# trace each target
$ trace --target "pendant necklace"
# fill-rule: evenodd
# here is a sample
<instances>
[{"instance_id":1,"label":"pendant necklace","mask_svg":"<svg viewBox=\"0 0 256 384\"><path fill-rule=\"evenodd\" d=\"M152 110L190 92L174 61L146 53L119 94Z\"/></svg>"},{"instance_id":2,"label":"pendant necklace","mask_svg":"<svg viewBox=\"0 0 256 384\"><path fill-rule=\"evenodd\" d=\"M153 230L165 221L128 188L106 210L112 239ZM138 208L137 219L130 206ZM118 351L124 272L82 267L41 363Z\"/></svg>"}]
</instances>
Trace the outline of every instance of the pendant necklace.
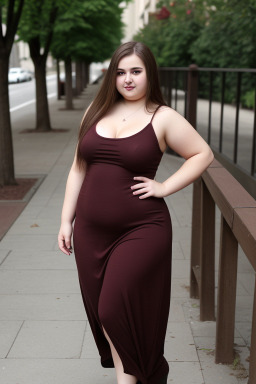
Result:
<instances>
[{"instance_id":1,"label":"pendant necklace","mask_svg":"<svg viewBox=\"0 0 256 384\"><path fill-rule=\"evenodd\" d=\"M139 111L142 107L143 106L144 106L144 104L141 106L136 110L134 112L127 116L122 119L122 122L125 122L126 120L127 119L134 114Z\"/></svg>"}]
</instances>

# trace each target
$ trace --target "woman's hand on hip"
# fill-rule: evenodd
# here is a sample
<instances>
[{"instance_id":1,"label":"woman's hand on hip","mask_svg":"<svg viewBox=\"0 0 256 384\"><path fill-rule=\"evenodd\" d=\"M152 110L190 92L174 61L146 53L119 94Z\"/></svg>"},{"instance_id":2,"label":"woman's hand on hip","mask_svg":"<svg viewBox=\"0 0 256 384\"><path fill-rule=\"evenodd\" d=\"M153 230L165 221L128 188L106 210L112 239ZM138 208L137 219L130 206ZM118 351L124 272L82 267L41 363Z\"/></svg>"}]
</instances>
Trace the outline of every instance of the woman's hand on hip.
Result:
<instances>
[{"instance_id":1,"label":"woman's hand on hip","mask_svg":"<svg viewBox=\"0 0 256 384\"><path fill-rule=\"evenodd\" d=\"M165 196L165 188L163 184L156 181L152 179L150 179L146 177L140 176L139 176L132 178L135 180L141 181L141 183L134 184L130 189L134 190L133 194L136 195L144 194L138 197L142 199L152 196L156 197L161 198Z\"/></svg>"},{"instance_id":2,"label":"woman's hand on hip","mask_svg":"<svg viewBox=\"0 0 256 384\"><path fill-rule=\"evenodd\" d=\"M71 223L67 222L68 223L62 223L60 229L58 236L58 245L60 250L64 253L68 255L70 255L72 252L71 238L73 229Z\"/></svg>"}]
</instances>

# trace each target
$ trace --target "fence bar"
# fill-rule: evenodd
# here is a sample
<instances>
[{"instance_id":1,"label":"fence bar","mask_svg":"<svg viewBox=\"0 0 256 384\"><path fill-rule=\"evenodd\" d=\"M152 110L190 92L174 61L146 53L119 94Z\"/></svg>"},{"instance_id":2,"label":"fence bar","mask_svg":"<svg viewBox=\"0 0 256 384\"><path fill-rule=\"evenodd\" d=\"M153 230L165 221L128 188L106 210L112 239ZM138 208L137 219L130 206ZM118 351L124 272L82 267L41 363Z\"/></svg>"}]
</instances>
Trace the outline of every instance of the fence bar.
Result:
<instances>
[{"instance_id":1,"label":"fence bar","mask_svg":"<svg viewBox=\"0 0 256 384\"><path fill-rule=\"evenodd\" d=\"M256 381L256 281L255 279L254 299L253 311L252 324L251 342L250 353L250 360L249 375L249 379L248 384L254 384Z\"/></svg>"},{"instance_id":2,"label":"fence bar","mask_svg":"<svg viewBox=\"0 0 256 384\"><path fill-rule=\"evenodd\" d=\"M209 108L208 125L208 144L210 144L211 140L211 129L212 111L212 97L213 79L213 72L211 72L209 73L210 77L209 94Z\"/></svg>"},{"instance_id":3,"label":"fence bar","mask_svg":"<svg viewBox=\"0 0 256 384\"><path fill-rule=\"evenodd\" d=\"M253 139L252 144L253 142L252 151L251 168L251 175L254 176L256 168L256 88L255 86L255 91L254 108L254 120L253 135Z\"/></svg>"},{"instance_id":4,"label":"fence bar","mask_svg":"<svg viewBox=\"0 0 256 384\"><path fill-rule=\"evenodd\" d=\"M201 258L200 263L200 278L201 282L200 287L200 321L208 321L215 320L215 276L214 272L215 266L215 203L211 195L204 182L202 182L201 187L202 206L201 207L201 241L200 254Z\"/></svg>"},{"instance_id":5,"label":"fence bar","mask_svg":"<svg viewBox=\"0 0 256 384\"><path fill-rule=\"evenodd\" d=\"M221 109L220 122L220 126L219 143L219 151L221 154L222 150L223 134L223 122L224 112L225 94L225 86L226 74L224 71L222 74L222 86L221 103Z\"/></svg>"},{"instance_id":6,"label":"fence bar","mask_svg":"<svg viewBox=\"0 0 256 384\"><path fill-rule=\"evenodd\" d=\"M201 239L200 241L201 229L201 184L202 182L200 177L199 179L195 180L193 184L193 199L192 222L191 247L191 258L190 281L190 298L199 298L199 289L200 281L198 281L199 273L195 272L197 271L199 272L200 260L201 259L200 254L200 247Z\"/></svg>"},{"instance_id":7,"label":"fence bar","mask_svg":"<svg viewBox=\"0 0 256 384\"><path fill-rule=\"evenodd\" d=\"M238 71L237 75L237 87L236 106L236 115L235 126L234 145L234 149L233 160L235 164L237 163L237 159L238 141L238 137L239 119L240 102L241 84L242 73Z\"/></svg>"},{"instance_id":8,"label":"fence bar","mask_svg":"<svg viewBox=\"0 0 256 384\"><path fill-rule=\"evenodd\" d=\"M187 105L187 118L191 125L196 129L197 111L197 103L198 83L198 69L197 65L193 64L189 66L188 81Z\"/></svg>"},{"instance_id":9,"label":"fence bar","mask_svg":"<svg viewBox=\"0 0 256 384\"><path fill-rule=\"evenodd\" d=\"M235 321L236 288L237 274L238 243L232 231L223 216L221 214L221 227L220 250L219 268L218 291L218 303L216 327L216 339L215 362L218 363L232 363L234 359L234 354L233 345L234 341Z\"/></svg>"},{"instance_id":10,"label":"fence bar","mask_svg":"<svg viewBox=\"0 0 256 384\"><path fill-rule=\"evenodd\" d=\"M187 118L187 91L188 77L187 72L183 72L184 74L183 81L184 85L183 89L184 87L184 93L185 91L184 98L184 117Z\"/></svg>"},{"instance_id":11,"label":"fence bar","mask_svg":"<svg viewBox=\"0 0 256 384\"><path fill-rule=\"evenodd\" d=\"M178 89L178 80L179 72L177 71L175 71L175 104L174 109L177 110L177 105Z\"/></svg>"},{"instance_id":12,"label":"fence bar","mask_svg":"<svg viewBox=\"0 0 256 384\"><path fill-rule=\"evenodd\" d=\"M167 91L167 102L168 106L171 106L172 102L172 72L168 71L170 72L167 72L167 82L168 86Z\"/></svg>"}]
</instances>

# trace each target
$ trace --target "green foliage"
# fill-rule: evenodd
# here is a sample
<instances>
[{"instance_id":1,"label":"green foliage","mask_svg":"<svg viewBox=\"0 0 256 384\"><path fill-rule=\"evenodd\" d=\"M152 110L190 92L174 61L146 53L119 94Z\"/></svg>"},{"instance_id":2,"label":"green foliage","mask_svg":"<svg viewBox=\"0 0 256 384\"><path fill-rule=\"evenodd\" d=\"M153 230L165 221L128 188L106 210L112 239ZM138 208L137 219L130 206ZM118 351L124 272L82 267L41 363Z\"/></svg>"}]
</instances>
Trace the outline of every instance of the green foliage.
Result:
<instances>
[{"instance_id":1,"label":"green foliage","mask_svg":"<svg viewBox=\"0 0 256 384\"><path fill-rule=\"evenodd\" d=\"M211 1L216 4L216 11L210 13L208 20L199 37L194 43L192 47L194 60L199 66L222 67L255 67L256 49L256 29L255 25L256 9L256 4L254 1L236 0L230 0L226 2Z\"/></svg>"},{"instance_id":2,"label":"green foliage","mask_svg":"<svg viewBox=\"0 0 256 384\"><path fill-rule=\"evenodd\" d=\"M231 0L227 1L219 0L181 0L175 1L159 0L158 5L159 9L164 6L169 10L170 15L167 19L159 20L155 17L151 17L149 24L144 27L134 38L144 42L150 46L152 50L157 56L158 64L162 66L186 66L194 62L199 66L210 67L255 67L256 59L256 4L255 0Z\"/></svg>"},{"instance_id":3,"label":"green foliage","mask_svg":"<svg viewBox=\"0 0 256 384\"><path fill-rule=\"evenodd\" d=\"M149 24L140 30L138 34L134 36L135 40L143 42L149 46L156 57L159 66L188 66L192 61L192 52L191 47L193 43L198 37L203 26L201 9L195 7L195 3L180 1L173 2L161 1L158 4L160 8L164 6L169 9L170 15L168 19L159 20L154 16L151 17Z\"/></svg>"},{"instance_id":4,"label":"green foliage","mask_svg":"<svg viewBox=\"0 0 256 384\"><path fill-rule=\"evenodd\" d=\"M255 109L255 90L250 90L252 91L248 91L243 95L242 99L242 103L244 107L251 109Z\"/></svg>"},{"instance_id":5,"label":"green foliage","mask_svg":"<svg viewBox=\"0 0 256 384\"><path fill-rule=\"evenodd\" d=\"M122 31L123 25L121 21L121 16L122 10L119 6L120 0L111 0L107 1L103 0L74 0L71 2L66 1L66 5L59 16L54 31L54 40L51 49L52 53L56 58L63 59L67 57L71 57L76 60L83 60L89 63L93 61L102 61L108 58L116 47L118 46L123 35Z\"/></svg>"},{"instance_id":6,"label":"green foliage","mask_svg":"<svg viewBox=\"0 0 256 384\"><path fill-rule=\"evenodd\" d=\"M158 5L159 10L164 6L169 10L170 14L168 18L160 20L152 15L148 25L141 29L134 39L141 41L148 45L155 55L159 66L183 67L195 62L199 67L236 68L255 68L256 60L256 0L178 0L174 1L166 0L159 0ZM255 78L249 74L244 74L242 80L242 104L249 107L254 105L254 96ZM225 101L233 104L236 100L237 74L231 73L226 75ZM221 100L222 82L221 73L213 75L213 100ZM209 97L209 74L200 72L200 97Z\"/></svg>"},{"instance_id":7,"label":"green foliage","mask_svg":"<svg viewBox=\"0 0 256 384\"><path fill-rule=\"evenodd\" d=\"M28 43L34 39L38 39L41 48L45 47L48 40L49 34L52 34L54 20L53 19L53 15L58 12L59 7L62 5L65 0L38 0L36 1L25 1L23 12L20 22L18 30L19 39Z\"/></svg>"}]
</instances>

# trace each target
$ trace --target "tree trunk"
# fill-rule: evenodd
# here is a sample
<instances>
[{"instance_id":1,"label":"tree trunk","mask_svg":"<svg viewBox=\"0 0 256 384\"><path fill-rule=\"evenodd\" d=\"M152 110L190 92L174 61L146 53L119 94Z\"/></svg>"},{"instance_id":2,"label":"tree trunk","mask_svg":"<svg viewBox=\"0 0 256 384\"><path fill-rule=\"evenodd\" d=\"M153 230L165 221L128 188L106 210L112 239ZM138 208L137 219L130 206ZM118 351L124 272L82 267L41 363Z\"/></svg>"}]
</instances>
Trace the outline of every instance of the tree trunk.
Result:
<instances>
[{"instance_id":1,"label":"tree trunk","mask_svg":"<svg viewBox=\"0 0 256 384\"><path fill-rule=\"evenodd\" d=\"M76 85L77 95L79 95L83 90L83 85L82 68L82 63L79 61L77 61L76 64Z\"/></svg>"},{"instance_id":2,"label":"tree trunk","mask_svg":"<svg viewBox=\"0 0 256 384\"><path fill-rule=\"evenodd\" d=\"M56 64L57 80L57 99L60 100L61 98L61 91L60 87L61 89L60 76L60 72L59 59L56 60Z\"/></svg>"},{"instance_id":3,"label":"tree trunk","mask_svg":"<svg viewBox=\"0 0 256 384\"><path fill-rule=\"evenodd\" d=\"M48 101L47 95L46 74L46 60L42 60L41 56L37 57L33 57L33 61L35 69L36 93L36 130L41 131L47 131L51 130L51 126L50 119Z\"/></svg>"},{"instance_id":4,"label":"tree trunk","mask_svg":"<svg viewBox=\"0 0 256 384\"><path fill-rule=\"evenodd\" d=\"M90 66L91 65L87 63L85 64L86 72L86 87L88 85L89 81L89 77L90 71L89 73Z\"/></svg>"},{"instance_id":5,"label":"tree trunk","mask_svg":"<svg viewBox=\"0 0 256 384\"><path fill-rule=\"evenodd\" d=\"M10 118L9 103L8 82L8 78L9 56L6 52L0 52L0 104L1 108L0 119L0 186L7 185L12 185L17 184L15 180L14 173L13 146L12 141L11 121Z\"/></svg>"},{"instance_id":6,"label":"tree trunk","mask_svg":"<svg viewBox=\"0 0 256 384\"><path fill-rule=\"evenodd\" d=\"M73 109L73 100L72 81L72 68L71 59L70 57L66 59L65 60L65 89L66 105L66 109Z\"/></svg>"},{"instance_id":7,"label":"tree trunk","mask_svg":"<svg viewBox=\"0 0 256 384\"><path fill-rule=\"evenodd\" d=\"M86 69L86 65L84 61L82 64L82 69L83 85L83 89L86 88L87 84L87 82L86 75L87 77Z\"/></svg>"}]
</instances>

